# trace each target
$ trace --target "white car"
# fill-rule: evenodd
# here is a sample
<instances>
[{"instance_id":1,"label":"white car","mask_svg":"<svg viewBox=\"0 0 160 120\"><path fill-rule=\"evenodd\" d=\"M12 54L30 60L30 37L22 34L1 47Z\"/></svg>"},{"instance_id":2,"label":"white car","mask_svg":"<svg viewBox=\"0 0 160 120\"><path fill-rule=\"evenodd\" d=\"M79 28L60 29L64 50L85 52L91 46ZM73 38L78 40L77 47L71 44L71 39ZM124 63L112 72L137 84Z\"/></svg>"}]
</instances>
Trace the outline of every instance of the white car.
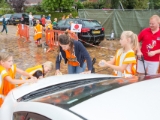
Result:
<instances>
[{"instance_id":1,"label":"white car","mask_svg":"<svg viewBox=\"0 0 160 120\"><path fill-rule=\"evenodd\" d=\"M135 77L126 79L112 76L108 75L90 74L78 74L74 75L53 76L45 78L40 80L36 83L30 84L25 84L11 91L6 98L0 110L0 120L160 120L160 75L150 76Z\"/></svg>"},{"instance_id":2,"label":"white car","mask_svg":"<svg viewBox=\"0 0 160 120\"><path fill-rule=\"evenodd\" d=\"M5 18L6 24L11 24L11 20L12 14L5 14ZM3 18L3 16L1 16L0 19L0 24L2 24Z\"/></svg>"}]
</instances>

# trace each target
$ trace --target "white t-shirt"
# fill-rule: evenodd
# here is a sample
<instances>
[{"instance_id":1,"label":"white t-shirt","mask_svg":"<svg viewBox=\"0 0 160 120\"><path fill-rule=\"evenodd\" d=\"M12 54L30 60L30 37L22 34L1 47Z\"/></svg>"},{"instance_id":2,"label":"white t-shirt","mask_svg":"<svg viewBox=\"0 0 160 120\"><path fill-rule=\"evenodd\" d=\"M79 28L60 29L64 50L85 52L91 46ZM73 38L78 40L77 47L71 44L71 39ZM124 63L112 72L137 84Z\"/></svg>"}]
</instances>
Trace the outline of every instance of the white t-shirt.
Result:
<instances>
[{"instance_id":1,"label":"white t-shirt","mask_svg":"<svg viewBox=\"0 0 160 120\"><path fill-rule=\"evenodd\" d=\"M33 16L31 15L29 15L29 20L32 20L33 18Z\"/></svg>"}]
</instances>

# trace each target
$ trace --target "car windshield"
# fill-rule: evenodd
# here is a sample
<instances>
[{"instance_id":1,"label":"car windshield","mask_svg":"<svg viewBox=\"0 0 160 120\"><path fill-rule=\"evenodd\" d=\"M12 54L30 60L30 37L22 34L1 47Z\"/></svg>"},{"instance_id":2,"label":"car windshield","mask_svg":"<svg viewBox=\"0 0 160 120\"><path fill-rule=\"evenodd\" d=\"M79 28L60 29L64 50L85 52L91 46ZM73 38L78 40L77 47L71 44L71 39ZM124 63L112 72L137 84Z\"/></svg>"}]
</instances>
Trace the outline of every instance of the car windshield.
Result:
<instances>
[{"instance_id":1,"label":"car windshield","mask_svg":"<svg viewBox=\"0 0 160 120\"><path fill-rule=\"evenodd\" d=\"M99 22L95 20L83 20L83 23L85 27L90 27L88 28L92 27L101 26Z\"/></svg>"},{"instance_id":2,"label":"car windshield","mask_svg":"<svg viewBox=\"0 0 160 120\"><path fill-rule=\"evenodd\" d=\"M65 24L70 25L70 22L75 23L77 23L75 19L67 19Z\"/></svg>"},{"instance_id":3,"label":"car windshield","mask_svg":"<svg viewBox=\"0 0 160 120\"><path fill-rule=\"evenodd\" d=\"M41 19L41 15L33 15L34 18Z\"/></svg>"},{"instance_id":4,"label":"car windshield","mask_svg":"<svg viewBox=\"0 0 160 120\"><path fill-rule=\"evenodd\" d=\"M44 96L45 97L40 97L36 99L32 100L35 102L39 102L51 104L67 109L86 100L98 95L110 90L123 86L129 84L133 82L137 82L139 77L131 78L127 80L124 78L115 78L111 77L113 78L106 78L94 80L91 82L85 82L85 80L83 80L83 83L84 84L73 87L68 87L68 88L52 94ZM65 88L64 85L63 87Z\"/></svg>"},{"instance_id":5,"label":"car windshield","mask_svg":"<svg viewBox=\"0 0 160 120\"><path fill-rule=\"evenodd\" d=\"M21 18L22 16L22 14L14 14L13 17L16 17Z\"/></svg>"},{"instance_id":6,"label":"car windshield","mask_svg":"<svg viewBox=\"0 0 160 120\"><path fill-rule=\"evenodd\" d=\"M10 18L11 14L5 14L6 19L7 18Z\"/></svg>"},{"instance_id":7,"label":"car windshield","mask_svg":"<svg viewBox=\"0 0 160 120\"><path fill-rule=\"evenodd\" d=\"M64 24L66 20L62 20L58 21L57 25L58 23L58 27L59 25L63 25Z\"/></svg>"}]
</instances>

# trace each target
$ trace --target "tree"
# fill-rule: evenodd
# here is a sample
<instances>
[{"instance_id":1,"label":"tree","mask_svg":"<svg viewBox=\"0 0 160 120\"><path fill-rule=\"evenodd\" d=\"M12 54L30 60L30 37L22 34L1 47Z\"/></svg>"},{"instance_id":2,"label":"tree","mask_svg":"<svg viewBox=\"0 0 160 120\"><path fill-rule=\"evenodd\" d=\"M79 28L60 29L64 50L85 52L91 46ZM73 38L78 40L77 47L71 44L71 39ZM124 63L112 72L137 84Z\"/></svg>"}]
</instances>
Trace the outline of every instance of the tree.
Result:
<instances>
[{"instance_id":1,"label":"tree","mask_svg":"<svg viewBox=\"0 0 160 120\"><path fill-rule=\"evenodd\" d=\"M148 3L147 5L148 1L149 0L121 0L121 1L123 5L124 9L147 9L148 7Z\"/></svg>"},{"instance_id":2,"label":"tree","mask_svg":"<svg viewBox=\"0 0 160 120\"><path fill-rule=\"evenodd\" d=\"M152 0L153 4L153 8L156 9L160 9L160 1L158 0Z\"/></svg>"},{"instance_id":3,"label":"tree","mask_svg":"<svg viewBox=\"0 0 160 120\"><path fill-rule=\"evenodd\" d=\"M74 0L43 0L42 3L42 7L47 11L54 11L58 9L59 9L60 13L63 9L71 9L72 6L74 2Z\"/></svg>"},{"instance_id":4,"label":"tree","mask_svg":"<svg viewBox=\"0 0 160 120\"><path fill-rule=\"evenodd\" d=\"M106 0L98 0L97 5L98 3L98 9L101 9L105 7Z\"/></svg>"},{"instance_id":5,"label":"tree","mask_svg":"<svg viewBox=\"0 0 160 120\"><path fill-rule=\"evenodd\" d=\"M84 7L84 5L79 1L77 2L75 2L77 11L79 10L77 9L83 9Z\"/></svg>"},{"instance_id":6,"label":"tree","mask_svg":"<svg viewBox=\"0 0 160 120\"><path fill-rule=\"evenodd\" d=\"M111 0L111 8L113 9L117 9L119 6L120 5L119 0Z\"/></svg>"},{"instance_id":7,"label":"tree","mask_svg":"<svg viewBox=\"0 0 160 120\"><path fill-rule=\"evenodd\" d=\"M0 0L0 6L2 14L11 13L13 12L12 9L11 9L9 4L7 4L9 3L5 1L7 0Z\"/></svg>"},{"instance_id":8,"label":"tree","mask_svg":"<svg viewBox=\"0 0 160 120\"><path fill-rule=\"evenodd\" d=\"M27 0L9 0L9 2L12 7L13 9L14 7L14 11L17 12L22 12L23 10L22 9L24 6L24 2Z\"/></svg>"}]
</instances>

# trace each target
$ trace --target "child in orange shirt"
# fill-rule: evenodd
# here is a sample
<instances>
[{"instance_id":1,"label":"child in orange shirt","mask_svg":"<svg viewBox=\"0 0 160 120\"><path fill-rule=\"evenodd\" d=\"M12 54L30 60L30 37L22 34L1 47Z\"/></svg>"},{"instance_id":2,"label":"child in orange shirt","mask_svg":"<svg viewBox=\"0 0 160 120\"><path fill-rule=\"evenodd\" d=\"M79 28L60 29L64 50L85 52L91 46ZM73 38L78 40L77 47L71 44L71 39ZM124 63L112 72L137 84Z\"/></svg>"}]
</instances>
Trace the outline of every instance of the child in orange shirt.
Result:
<instances>
[{"instance_id":1,"label":"child in orange shirt","mask_svg":"<svg viewBox=\"0 0 160 120\"><path fill-rule=\"evenodd\" d=\"M34 36L34 40L36 41L37 45L37 47L41 47L42 45L40 41L42 37L42 33L43 29L42 24L41 26L39 20L36 20L36 26L34 28L35 35Z\"/></svg>"},{"instance_id":2,"label":"child in orange shirt","mask_svg":"<svg viewBox=\"0 0 160 120\"><path fill-rule=\"evenodd\" d=\"M99 63L99 66L104 67L109 67L113 69L114 69L114 74L115 76L128 77L134 76L136 73L136 61L135 50L137 49L138 45L138 38L136 34L131 31L123 31L122 35L121 33L120 43L122 47L121 49L117 50L115 57L110 61L101 60Z\"/></svg>"},{"instance_id":3,"label":"child in orange shirt","mask_svg":"<svg viewBox=\"0 0 160 120\"><path fill-rule=\"evenodd\" d=\"M6 95L13 89L14 89L16 84L21 84L25 83L36 82L37 80L36 78L24 71L18 68L17 68L15 64L13 64L13 58L9 53L5 52L1 52L0 55L0 73L1 77L0 82L0 106L1 106ZM32 78L28 80L25 80L15 79L16 72L17 72L23 75Z\"/></svg>"},{"instance_id":4,"label":"child in orange shirt","mask_svg":"<svg viewBox=\"0 0 160 120\"><path fill-rule=\"evenodd\" d=\"M38 79L44 78L46 75L54 69L54 66L52 62L50 61L46 61L46 62L40 65L35 66L27 69L25 71Z\"/></svg>"}]
</instances>

